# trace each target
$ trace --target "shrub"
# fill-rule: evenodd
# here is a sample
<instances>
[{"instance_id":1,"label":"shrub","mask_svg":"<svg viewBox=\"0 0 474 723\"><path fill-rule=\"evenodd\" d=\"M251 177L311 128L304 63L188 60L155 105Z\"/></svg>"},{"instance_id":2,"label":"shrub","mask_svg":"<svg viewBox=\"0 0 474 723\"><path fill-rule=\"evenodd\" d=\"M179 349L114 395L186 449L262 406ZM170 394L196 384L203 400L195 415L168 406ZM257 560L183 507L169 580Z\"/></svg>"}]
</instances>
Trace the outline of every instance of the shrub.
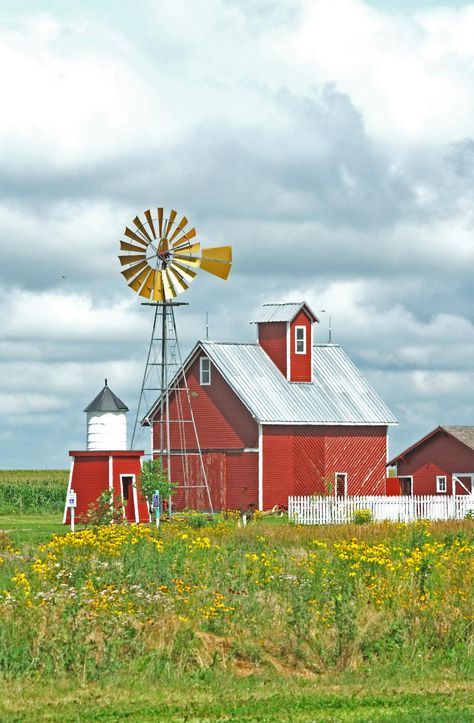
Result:
<instances>
[{"instance_id":1,"label":"shrub","mask_svg":"<svg viewBox=\"0 0 474 723\"><path fill-rule=\"evenodd\" d=\"M359 525L373 522L373 517L371 509L361 509L355 511L352 517L352 522Z\"/></svg>"}]
</instances>

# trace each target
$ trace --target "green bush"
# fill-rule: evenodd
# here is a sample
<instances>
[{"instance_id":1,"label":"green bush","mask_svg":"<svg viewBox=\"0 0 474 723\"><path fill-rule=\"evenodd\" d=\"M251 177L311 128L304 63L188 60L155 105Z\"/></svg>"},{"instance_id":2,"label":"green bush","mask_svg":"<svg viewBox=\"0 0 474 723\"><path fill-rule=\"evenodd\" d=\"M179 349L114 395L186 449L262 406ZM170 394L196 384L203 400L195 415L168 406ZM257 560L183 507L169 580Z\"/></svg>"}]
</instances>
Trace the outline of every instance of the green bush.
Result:
<instances>
[{"instance_id":1,"label":"green bush","mask_svg":"<svg viewBox=\"0 0 474 723\"><path fill-rule=\"evenodd\" d=\"M359 525L373 522L373 516L371 510L367 509L361 509L355 511L352 517L352 522Z\"/></svg>"}]
</instances>

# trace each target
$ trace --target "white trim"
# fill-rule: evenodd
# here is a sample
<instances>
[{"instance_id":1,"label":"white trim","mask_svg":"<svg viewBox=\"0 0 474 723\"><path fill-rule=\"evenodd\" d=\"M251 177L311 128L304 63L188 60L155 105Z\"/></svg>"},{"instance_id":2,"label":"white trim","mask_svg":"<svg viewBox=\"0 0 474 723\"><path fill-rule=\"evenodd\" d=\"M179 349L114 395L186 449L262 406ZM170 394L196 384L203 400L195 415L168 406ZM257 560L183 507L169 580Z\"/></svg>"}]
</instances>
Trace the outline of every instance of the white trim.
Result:
<instances>
[{"instance_id":1,"label":"white trim","mask_svg":"<svg viewBox=\"0 0 474 723\"><path fill-rule=\"evenodd\" d=\"M446 494L447 492L447 475L437 475L436 478L436 492L440 494ZM443 480L444 482L444 489L440 489L440 481Z\"/></svg>"},{"instance_id":2,"label":"white trim","mask_svg":"<svg viewBox=\"0 0 474 723\"><path fill-rule=\"evenodd\" d=\"M211 359L207 356L201 356L199 359L200 364L199 365L199 370L200 386L211 386ZM205 382L203 380L203 372L207 372L209 376L209 381ZM208 361L209 367L207 370L203 369L203 362Z\"/></svg>"},{"instance_id":3,"label":"white trim","mask_svg":"<svg viewBox=\"0 0 474 723\"><path fill-rule=\"evenodd\" d=\"M314 352L314 323L311 323L310 328L310 342L311 340L310 349L310 357L311 379L311 383L315 382L314 381L314 358L313 360Z\"/></svg>"},{"instance_id":4,"label":"white trim","mask_svg":"<svg viewBox=\"0 0 474 723\"><path fill-rule=\"evenodd\" d=\"M125 501L123 491L123 477L129 477L133 479L131 485L135 516L136 523L140 522L139 521L138 510L138 504L136 484L136 475L131 473L120 473L120 490L122 502L122 506L124 515L124 520L126 520L125 505Z\"/></svg>"},{"instance_id":5,"label":"white trim","mask_svg":"<svg viewBox=\"0 0 474 723\"><path fill-rule=\"evenodd\" d=\"M291 322L287 322L286 337L286 367L287 365L286 373L286 377L289 382L291 375Z\"/></svg>"},{"instance_id":6,"label":"white trim","mask_svg":"<svg viewBox=\"0 0 474 723\"><path fill-rule=\"evenodd\" d=\"M259 510L263 510L263 437L262 426L260 423L258 426L258 438L259 442L258 453L258 504Z\"/></svg>"},{"instance_id":7,"label":"white trim","mask_svg":"<svg viewBox=\"0 0 474 723\"><path fill-rule=\"evenodd\" d=\"M302 325L295 325L294 330L294 335L295 355L305 355L307 348L307 330L306 326ZM303 338L299 340L297 334L299 329L303 329ZM303 351L298 351L298 341L303 341Z\"/></svg>"},{"instance_id":8,"label":"white trim","mask_svg":"<svg viewBox=\"0 0 474 723\"><path fill-rule=\"evenodd\" d=\"M67 512L68 508L67 505L67 501L69 493L71 489L72 480L73 476L73 472L75 459L73 456L72 458L70 470L68 481L67 492L65 503L65 507L63 517L63 524L66 524Z\"/></svg>"},{"instance_id":9,"label":"white trim","mask_svg":"<svg viewBox=\"0 0 474 723\"><path fill-rule=\"evenodd\" d=\"M474 473L460 472L458 473L452 473L452 478L453 494L455 494L455 481L464 488L467 494L474 495ZM467 488L459 478L460 477L470 477L471 485L471 492Z\"/></svg>"},{"instance_id":10,"label":"white trim","mask_svg":"<svg viewBox=\"0 0 474 723\"><path fill-rule=\"evenodd\" d=\"M259 448L258 447L256 448L245 448L243 449L243 453L257 453L259 452ZM227 450L225 451L229 451L231 450Z\"/></svg>"},{"instance_id":11,"label":"white trim","mask_svg":"<svg viewBox=\"0 0 474 723\"><path fill-rule=\"evenodd\" d=\"M341 476L344 477L344 496L343 494L344 499L347 498L348 473L346 472L335 472L334 475L334 495L337 499L341 495L337 495L337 485L336 480L337 476Z\"/></svg>"}]
</instances>

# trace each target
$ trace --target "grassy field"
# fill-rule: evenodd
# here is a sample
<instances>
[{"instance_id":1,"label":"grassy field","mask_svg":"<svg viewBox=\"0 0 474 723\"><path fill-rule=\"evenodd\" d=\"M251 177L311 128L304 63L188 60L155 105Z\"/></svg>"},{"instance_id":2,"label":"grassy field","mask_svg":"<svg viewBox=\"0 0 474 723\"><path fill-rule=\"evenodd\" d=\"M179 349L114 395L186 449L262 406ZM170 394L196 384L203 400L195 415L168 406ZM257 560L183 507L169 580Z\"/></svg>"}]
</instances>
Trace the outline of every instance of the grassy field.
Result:
<instances>
[{"instance_id":1,"label":"grassy field","mask_svg":"<svg viewBox=\"0 0 474 723\"><path fill-rule=\"evenodd\" d=\"M474 521L304 528L258 520L242 530L232 519L198 529L182 522L163 524L159 531L150 526L112 526L69 533L60 524L60 516L0 516L0 720L181 720L474 721L473 687Z\"/></svg>"},{"instance_id":2,"label":"grassy field","mask_svg":"<svg viewBox=\"0 0 474 723\"><path fill-rule=\"evenodd\" d=\"M68 479L69 470L0 470L0 515L7 514L37 514L42 513L46 514L63 511Z\"/></svg>"}]
</instances>

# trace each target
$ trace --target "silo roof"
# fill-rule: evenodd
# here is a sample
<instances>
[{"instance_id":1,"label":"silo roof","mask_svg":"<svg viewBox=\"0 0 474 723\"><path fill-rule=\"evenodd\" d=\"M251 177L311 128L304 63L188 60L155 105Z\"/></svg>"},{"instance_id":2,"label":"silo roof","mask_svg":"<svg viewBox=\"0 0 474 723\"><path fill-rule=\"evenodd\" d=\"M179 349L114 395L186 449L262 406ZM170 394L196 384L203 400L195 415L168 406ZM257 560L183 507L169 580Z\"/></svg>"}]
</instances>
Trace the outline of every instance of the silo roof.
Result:
<instances>
[{"instance_id":1,"label":"silo roof","mask_svg":"<svg viewBox=\"0 0 474 723\"><path fill-rule=\"evenodd\" d=\"M102 390L84 410L84 412L106 412L129 411L128 408L111 390L106 383Z\"/></svg>"}]
</instances>

